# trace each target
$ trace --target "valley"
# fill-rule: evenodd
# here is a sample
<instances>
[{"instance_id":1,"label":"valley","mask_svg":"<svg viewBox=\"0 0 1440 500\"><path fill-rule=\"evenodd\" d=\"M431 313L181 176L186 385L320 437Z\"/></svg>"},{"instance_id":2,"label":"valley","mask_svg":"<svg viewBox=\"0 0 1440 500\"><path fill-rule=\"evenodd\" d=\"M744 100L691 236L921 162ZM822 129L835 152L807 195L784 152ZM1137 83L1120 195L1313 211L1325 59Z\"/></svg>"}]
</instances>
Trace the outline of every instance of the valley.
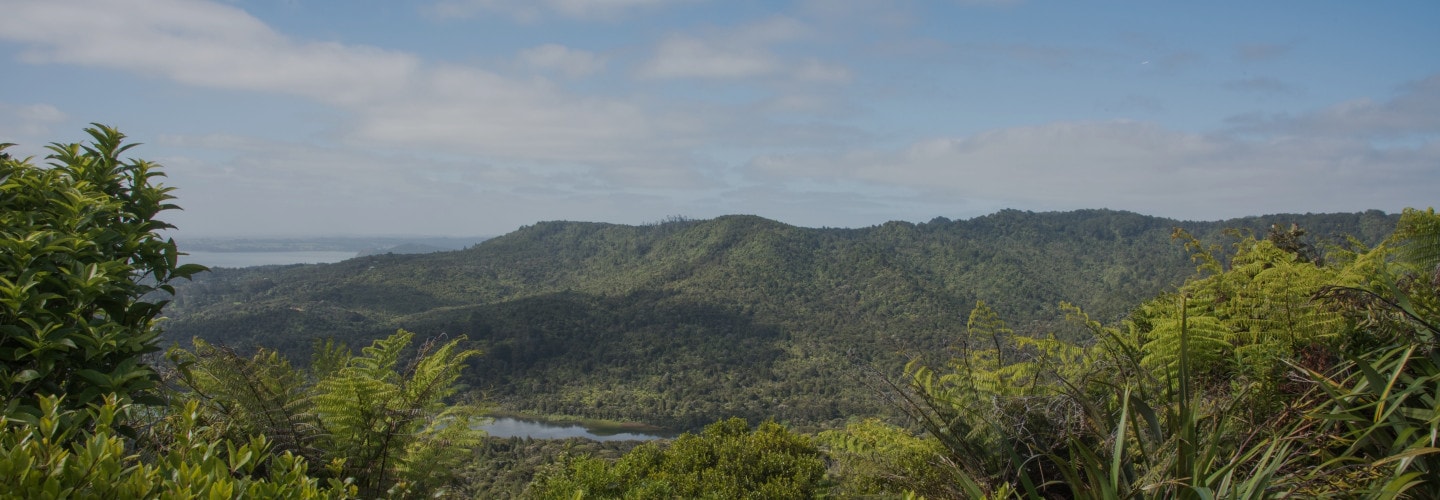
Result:
<instances>
[{"instance_id":1,"label":"valley","mask_svg":"<svg viewBox=\"0 0 1440 500\"><path fill-rule=\"evenodd\" d=\"M965 327L965 315L983 299L1020 332L1085 342L1088 334L1065 324L1058 303L1069 302L1106 321L1120 321L1141 301L1173 289L1195 270L1171 232L1181 227L1211 242L1235 241L1226 228L1264 235L1272 224L1305 226L1317 246L1339 244L1344 234L1375 243L1394 225L1394 216L1380 213L1280 215L1210 222L1185 222L1105 210L1051 213L1008 211L964 221L897 222L861 229L800 228L748 215L638 226L570 222L542 222L464 250L420 255L374 255L319 265L214 270L177 285L177 296L167 310L166 338L182 344L192 336L243 349L266 345L296 360L307 359L316 340L333 339L354 347L405 328L424 338L465 338L484 353L465 372L463 383L504 410L547 415L643 422L678 430L695 430L720 418L774 419L806 429L832 428L858 416L898 416L876 394L874 373L893 374L909 359L941 359Z\"/></svg>"}]
</instances>

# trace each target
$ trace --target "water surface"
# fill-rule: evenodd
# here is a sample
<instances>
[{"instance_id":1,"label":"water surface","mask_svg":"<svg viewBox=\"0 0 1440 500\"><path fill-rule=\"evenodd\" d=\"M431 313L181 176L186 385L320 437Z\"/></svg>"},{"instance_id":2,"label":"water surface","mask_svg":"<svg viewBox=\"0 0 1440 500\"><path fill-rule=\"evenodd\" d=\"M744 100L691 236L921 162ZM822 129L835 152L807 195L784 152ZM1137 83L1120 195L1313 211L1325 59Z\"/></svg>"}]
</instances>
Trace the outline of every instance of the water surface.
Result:
<instances>
[{"instance_id":1,"label":"water surface","mask_svg":"<svg viewBox=\"0 0 1440 500\"><path fill-rule=\"evenodd\" d=\"M659 435L635 432L613 432L592 429L576 424L557 424L534 420L505 417L497 417L491 423L480 426L492 437L528 437L536 439L561 439L578 437L601 441L653 440L668 437Z\"/></svg>"},{"instance_id":2,"label":"water surface","mask_svg":"<svg viewBox=\"0 0 1440 500\"><path fill-rule=\"evenodd\" d=\"M356 257L358 252L350 251L278 251L256 252L231 252L187 251L189 255L181 256L181 263L194 263L212 267L236 268L269 265L333 263Z\"/></svg>"}]
</instances>

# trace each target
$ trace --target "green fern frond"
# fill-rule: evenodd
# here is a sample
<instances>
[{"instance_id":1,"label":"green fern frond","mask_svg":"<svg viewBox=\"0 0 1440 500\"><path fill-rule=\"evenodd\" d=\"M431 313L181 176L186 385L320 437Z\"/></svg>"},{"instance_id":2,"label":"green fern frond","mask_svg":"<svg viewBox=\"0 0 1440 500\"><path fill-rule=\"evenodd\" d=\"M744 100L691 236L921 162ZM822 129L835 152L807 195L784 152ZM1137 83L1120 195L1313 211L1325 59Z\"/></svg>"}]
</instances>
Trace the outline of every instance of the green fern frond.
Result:
<instances>
[{"instance_id":1,"label":"green fern frond","mask_svg":"<svg viewBox=\"0 0 1440 500\"><path fill-rule=\"evenodd\" d=\"M1221 362L1223 353L1233 347L1229 341L1230 332L1220 321L1212 316L1192 316L1185 318L1166 318L1156 323L1150 334L1151 340L1144 345L1145 354L1141 365L1156 373L1156 377L1163 380L1179 380L1181 356L1185 356L1193 371L1202 372L1213 370ZM1183 340L1188 352L1182 352L1182 333L1186 336Z\"/></svg>"},{"instance_id":2,"label":"green fern frond","mask_svg":"<svg viewBox=\"0 0 1440 500\"><path fill-rule=\"evenodd\" d=\"M1417 272L1428 274L1436 272L1440 263L1440 218L1433 207L1425 210L1408 208L1403 211L1396 230L1386 242L1395 249L1397 261L1410 267Z\"/></svg>"}]
</instances>

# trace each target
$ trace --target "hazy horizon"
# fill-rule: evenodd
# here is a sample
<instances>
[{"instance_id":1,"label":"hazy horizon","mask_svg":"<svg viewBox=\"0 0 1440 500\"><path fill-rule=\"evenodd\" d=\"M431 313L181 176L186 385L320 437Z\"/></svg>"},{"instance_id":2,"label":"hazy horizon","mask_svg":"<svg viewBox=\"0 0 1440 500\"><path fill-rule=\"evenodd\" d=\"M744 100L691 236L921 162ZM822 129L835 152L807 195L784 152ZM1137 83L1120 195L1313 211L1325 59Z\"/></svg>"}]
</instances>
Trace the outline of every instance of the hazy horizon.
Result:
<instances>
[{"instance_id":1,"label":"hazy horizon","mask_svg":"<svg viewBox=\"0 0 1440 500\"><path fill-rule=\"evenodd\" d=\"M552 222L567 222L612 224L638 226L651 225L666 222L662 220L628 223L574 219L553 219L530 222L500 233L480 235L448 234L363 233L349 234L342 233L288 234L202 234L171 230L161 232L166 236L189 242L203 241L226 242L253 240L266 241L310 241L331 239L354 240L404 240L443 239L458 240L495 238L537 224ZM844 226L812 226L793 224L759 214L721 214L713 217L697 218L678 216L688 220L710 220L721 217L738 216L755 216L802 228L819 229L824 228L857 229L877 226L893 222L921 224L940 218L956 221L963 221L991 216L1006 210L1039 213L1062 213L1091 210L1106 210L1133 213L1143 216L1169 219L1181 222L1214 222L1255 217L1260 218L1281 215L1302 215L1344 213L1364 213L1374 209L1333 212L1285 212L1261 213L1214 219L1180 219L1124 210L1104 208L1080 208L1065 210L1029 210L1018 208L1002 208L992 212L966 217L950 217L939 215L923 219L911 220L894 219L872 224ZM1400 211L1380 211L1388 215L1397 215ZM1430 208L1434 205L1425 207L1408 207L1413 208Z\"/></svg>"}]
</instances>

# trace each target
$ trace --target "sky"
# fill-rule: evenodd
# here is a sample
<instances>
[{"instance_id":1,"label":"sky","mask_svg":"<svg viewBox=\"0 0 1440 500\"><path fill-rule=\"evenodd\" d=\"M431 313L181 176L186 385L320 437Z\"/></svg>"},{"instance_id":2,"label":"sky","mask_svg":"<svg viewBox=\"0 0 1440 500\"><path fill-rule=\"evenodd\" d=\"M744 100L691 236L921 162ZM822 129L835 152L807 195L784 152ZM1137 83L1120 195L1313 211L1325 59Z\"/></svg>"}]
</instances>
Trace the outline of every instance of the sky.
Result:
<instances>
[{"instance_id":1,"label":"sky","mask_svg":"<svg viewBox=\"0 0 1440 500\"><path fill-rule=\"evenodd\" d=\"M43 162L45 143L82 141L89 122L115 126L139 144L130 155L160 163L184 210L163 215L185 236L496 235L547 219L650 224L668 218L752 214L806 227L862 227L894 220L967 219L1007 208L1040 211L1106 208L1193 221L1277 213L1335 212L1434 206L1440 190L1440 2L1422 1L797 0L0 0L0 141L19 144L8 151Z\"/></svg>"}]
</instances>

